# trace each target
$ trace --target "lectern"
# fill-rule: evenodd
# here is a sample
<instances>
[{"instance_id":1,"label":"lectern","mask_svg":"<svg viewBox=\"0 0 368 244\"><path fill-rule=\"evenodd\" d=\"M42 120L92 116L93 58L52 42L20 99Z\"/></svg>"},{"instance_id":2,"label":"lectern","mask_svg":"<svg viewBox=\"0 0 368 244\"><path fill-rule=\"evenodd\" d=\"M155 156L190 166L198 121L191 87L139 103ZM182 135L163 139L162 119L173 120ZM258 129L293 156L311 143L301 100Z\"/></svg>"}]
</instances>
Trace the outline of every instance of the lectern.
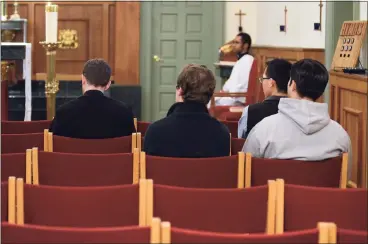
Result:
<instances>
[{"instance_id":1,"label":"lectern","mask_svg":"<svg viewBox=\"0 0 368 244\"><path fill-rule=\"evenodd\" d=\"M366 41L367 21L347 21L343 23L333 59L330 72L330 114L331 118L341 124L348 133L351 139L353 156L352 179L355 182L361 187L367 187L367 116L368 90L367 73L365 67L361 67L359 57L362 45Z\"/></svg>"}]
</instances>

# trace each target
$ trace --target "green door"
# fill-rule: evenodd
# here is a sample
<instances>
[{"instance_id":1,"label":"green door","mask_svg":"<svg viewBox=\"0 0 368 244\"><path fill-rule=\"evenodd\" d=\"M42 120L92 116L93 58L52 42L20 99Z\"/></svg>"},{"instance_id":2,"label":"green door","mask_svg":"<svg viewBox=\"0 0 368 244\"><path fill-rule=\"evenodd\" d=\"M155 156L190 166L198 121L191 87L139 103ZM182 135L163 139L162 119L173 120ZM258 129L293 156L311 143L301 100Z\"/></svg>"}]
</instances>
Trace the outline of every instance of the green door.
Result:
<instances>
[{"instance_id":1,"label":"green door","mask_svg":"<svg viewBox=\"0 0 368 244\"><path fill-rule=\"evenodd\" d=\"M150 59L151 65L150 70L152 74L140 74L151 77L150 92L150 97L143 105L143 111L148 108L151 111L149 120L154 121L165 117L169 108L175 101L175 89L177 76L183 67L187 64L192 63L203 64L215 71L213 63L217 61L218 48L222 43L222 25L218 24L222 22L222 14L218 13L223 10L222 3L206 2L181 2L177 1L169 2L151 2L152 15L151 22L151 50L150 57L144 56ZM148 93L143 92L143 96ZM219 16L216 17L216 11Z\"/></svg>"}]
</instances>

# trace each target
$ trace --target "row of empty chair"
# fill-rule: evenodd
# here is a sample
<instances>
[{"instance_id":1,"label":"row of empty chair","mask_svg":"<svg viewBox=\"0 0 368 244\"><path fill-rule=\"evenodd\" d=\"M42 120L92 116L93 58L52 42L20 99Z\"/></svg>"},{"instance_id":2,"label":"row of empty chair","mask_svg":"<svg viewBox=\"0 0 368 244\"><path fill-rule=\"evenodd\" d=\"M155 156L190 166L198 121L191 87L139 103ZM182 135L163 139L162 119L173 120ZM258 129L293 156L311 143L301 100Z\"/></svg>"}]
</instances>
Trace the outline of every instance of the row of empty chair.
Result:
<instances>
[{"instance_id":1,"label":"row of empty chair","mask_svg":"<svg viewBox=\"0 0 368 244\"><path fill-rule=\"evenodd\" d=\"M32 243L48 243L52 244L59 243L71 244L78 243L106 243L199 243L294 243L318 243L323 244L327 243L352 244L356 243L362 244L367 243L368 236L367 232L348 230L340 228L334 223L328 223L322 222L318 223L316 228L309 229L274 235L256 234L228 234L190 230L176 227L172 227L170 222L162 222L158 217L152 220L152 225L144 227L140 226L117 227L111 228L79 228L57 227L30 225L17 225L6 223L2 223L2 243L15 243L19 244Z\"/></svg>"},{"instance_id":2,"label":"row of empty chair","mask_svg":"<svg viewBox=\"0 0 368 244\"><path fill-rule=\"evenodd\" d=\"M2 221L6 221L12 224L28 224L64 227L97 227L150 226L154 217L158 217L164 221L168 221L175 227L195 230L228 233L237 233L280 234L287 232L315 228L317 222L333 222L342 228L360 231L367 231L367 189L339 189L301 186L285 184L282 179L270 180L267 185L243 189L205 189L177 187L154 184L152 180L140 180L139 185L134 185L99 187L66 187L44 186L24 184L23 179L11 177L8 182L2 182Z\"/></svg>"},{"instance_id":3,"label":"row of empty chair","mask_svg":"<svg viewBox=\"0 0 368 244\"><path fill-rule=\"evenodd\" d=\"M248 153L239 152L238 155L214 158L172 158L147 155L136 147L132 153L108 154L82 154L68 153L46 152L35 149L27 149L25 153L1 154L1 180L6 181L9 176L24 178L26 183L60 186L101 186L131 184L137 184L139 179L152 179L159 184L186 187L209 188L240 188L264 185L269 179L282 178L292 184L315 186L346 188L348 184L347 177L347 155L317 162L309 162L293 160L282 160L254 158Z\"/></svg>"},{"instance_id":4,"label":"row of empty chair","mask_svg":"<svg viewBox=\"0 0 368 244\"><path fill-rule=\"evenodd\" d=\"M54 135L46 130L42 133L20 134L2 134L1 137L2 144L1 145L1 150L2 154L15 153L23 152L27 149L35 147L39 148L39 150L58 152L81 153L101 154L112 153L126 153L131 152L135 148L142 149L144 142L144 138L140 132L134 133L130 136L105 139L80 139L63 137ZM245 141L244 139L231 138L231 146L229 149L229 155L235 155L240 151L241 151Z\"/></svg>"},{"instance_id":5,"label":"row of empty chair","mask_svg":"<svg viewBox=\"0 0 368 244\"><path fill-rule=\"evenodd\" d=\"M44 129L49 129L51 122L50 120L43 120L39 121L2 121L1 126L2 130L1 131L2 134L23 134L36 133L40 133L44 131ZM144 136L148 128L151 123L142 121L138 121L135 117L134 121L136 132L140 132ZM227 126L230 132L233 137L237 137L238 121L231 121L221 120L221 122Z\"/></svg>"}]
</instances>

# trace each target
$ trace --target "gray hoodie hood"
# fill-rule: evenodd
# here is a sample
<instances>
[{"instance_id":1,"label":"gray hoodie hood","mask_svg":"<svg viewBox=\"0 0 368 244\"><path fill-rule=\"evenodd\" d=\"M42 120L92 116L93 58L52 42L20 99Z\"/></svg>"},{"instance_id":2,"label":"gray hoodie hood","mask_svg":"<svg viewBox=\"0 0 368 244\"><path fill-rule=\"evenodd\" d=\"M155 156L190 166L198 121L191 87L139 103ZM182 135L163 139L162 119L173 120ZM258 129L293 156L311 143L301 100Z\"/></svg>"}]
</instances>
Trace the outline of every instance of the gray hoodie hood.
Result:
<instances>
[{"instance_id":1,"label":"gray hoodie hood","mask_svg":"<svg viewBox=\"0 0 368 244\"><path fill-rule=\"evenodd\" d=\"M287 117L293 121L303 133L308 135L313 134L319 131L325 127L330 123L330 117L328 111L328 105L324 103L321 103L304 100L295 99L287 98L281 98L278 107L281 114Z\"/></svg>"}]
</instances>

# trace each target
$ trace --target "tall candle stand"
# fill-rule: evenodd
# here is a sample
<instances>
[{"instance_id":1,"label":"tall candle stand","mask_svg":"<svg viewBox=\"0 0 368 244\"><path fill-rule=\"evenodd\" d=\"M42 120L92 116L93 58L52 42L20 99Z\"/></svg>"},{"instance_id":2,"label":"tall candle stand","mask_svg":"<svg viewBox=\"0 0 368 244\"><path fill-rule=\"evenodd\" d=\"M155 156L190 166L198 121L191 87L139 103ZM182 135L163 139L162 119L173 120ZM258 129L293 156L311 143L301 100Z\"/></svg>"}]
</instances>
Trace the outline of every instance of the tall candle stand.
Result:
<instances>
[{"instance_id":1,"label":"tall candle stand","mask_svg":"<svg viewBox=\"0 0 368 244\"><path fill-rule=\"evenodd\" d=\"M60 43L61 42L40 42L40 43L44 48L46 51L46 55L47 59L46 62L47 76L45 84L45 93L47 101L47 117L48 121L53 119L55 115L56 105L56 94L59 90L59 82L56 78L56 52Z\"/></svg>"}]
</instances>

